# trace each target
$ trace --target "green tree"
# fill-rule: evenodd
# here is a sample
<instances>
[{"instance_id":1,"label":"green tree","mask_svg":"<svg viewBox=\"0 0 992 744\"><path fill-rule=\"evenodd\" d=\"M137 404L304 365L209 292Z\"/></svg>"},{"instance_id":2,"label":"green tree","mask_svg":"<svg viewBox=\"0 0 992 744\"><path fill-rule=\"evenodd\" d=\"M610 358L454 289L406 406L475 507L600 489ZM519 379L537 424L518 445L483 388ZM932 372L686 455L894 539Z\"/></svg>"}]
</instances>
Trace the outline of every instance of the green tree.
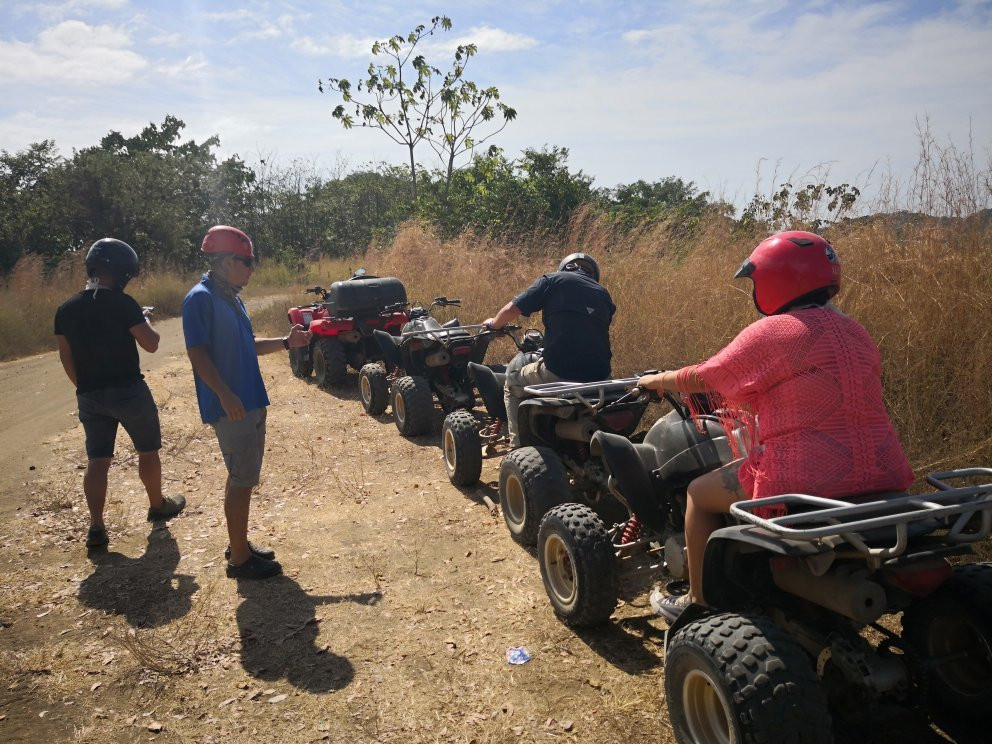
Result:
<instances>
[{"instance_id":1,"label":"green tree","mask_svg":"<svg viewBox=\"0 0 992 744\"><path fill-rule=\"evenodd\" d=\"M498 89L492 86L484 88L464 78L465 66L478 50L474 44L460 45L455 50L450 69L442 75L441 69L429 63L423 54L416 53L419 43L439 30L450 30L452 23L447 16L435 16L429 26L420 24L406 36L396 35L387 40L375 42L372 47L373 60L369 64L366 77L359 80L353 89L351 82L343 77L318 81L318 90L335 91L345 102L335 107L331 114L347 129L356 125L381 129L392 141L407 148L413 198L417 199L419 178L415 152L417 145L426 140L446 165L446 188L450 186L455 160L461 154L471 151L503 129L517 115L515 110L501 102ZM495 120L498 114L502 116L502 125L481 137L472 134L481 126Z\"/></svg>"},{"instance_id":2,"label":"green tree","mask_svg":"<svg viewBox=\"0 0 992 744\"><path fill-rule=\"evenodd\" d=\"M450 235L468 227L484 229L492 234L518 235L540 229L556 231L563 227L577 207L590 199L592 178L579 171L572 173L567 164L569 152L567 148L554 146L540 149L525 149L520 158L512 161L507 160L500 148L490 147L486 155L477 155L469 167L456 172L451 182L450 193L445 192L443 172L437 172L417 204L421 214L440 226L445 234Z\"/></svg>"},{"instance_id":3,"label":"green tree","mask_svg":"<svg viewBox=\"0 0 992 744\"><path fill-rule=\"evenodd\" d=\"M32 144L24 151L13 153L0 150L0 271L7 272L25 253L36 253L52 258L77 247L68 226L68 219L71 212L64 196L65 161L59 154L53 140Z\"/></svg>"}]
</instances>

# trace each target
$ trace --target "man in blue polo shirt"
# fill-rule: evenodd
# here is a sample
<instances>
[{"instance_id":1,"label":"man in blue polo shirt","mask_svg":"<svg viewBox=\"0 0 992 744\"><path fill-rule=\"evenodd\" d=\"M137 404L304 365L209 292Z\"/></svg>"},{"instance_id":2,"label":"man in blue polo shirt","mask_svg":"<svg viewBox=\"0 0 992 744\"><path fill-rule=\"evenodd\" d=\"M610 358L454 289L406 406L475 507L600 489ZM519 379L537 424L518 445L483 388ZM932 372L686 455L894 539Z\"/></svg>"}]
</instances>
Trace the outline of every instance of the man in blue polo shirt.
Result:
<instances>
[{"instance_id":1,"label":"man in blue polo shirt","mask_svg":"<svg viewBox=\"0 0 992 744\"><path fill-rule=\"evenodd\" d=\"M197 398L202 420L214 428L228 470L224 506L229 538L227 576L235 578L265 578L281 574L281 565L274 560L274 550L254 546L247 538L251 491L259 482L265 439L266 408L269 402L258 364L258 355L309 345L311 333L295 325L287 337L270 339L256 339L244 305L238 294L251 277L256 261L252 243L246 234L235 228L221 225L212 227L203 239L201 250L209 257L210 269L186 296L183 305L183 323L187 352L193 367Z\"/></svg>"},{"instance_id":2,"label":"man in blue polo shirt","mask_svg":"<svg viewBox=\"0 0 992 744\"><path fill-rule=\"evenodd\" d=\"M492 328L500 328L522 315L528 316L541 310L545 333L544 353L539 360L507 374L504 397L507 411L511 447L519 447L516 416L524 386L562 380L584 382L608 379L611 371L611 352L609 329L616 308L607 290L599 283L600 273L598 265L592 257L582 253L573 253L561 261L557 272L543 275L499 311L496 316L484 322Z\"/></svg>"}]
</instances>

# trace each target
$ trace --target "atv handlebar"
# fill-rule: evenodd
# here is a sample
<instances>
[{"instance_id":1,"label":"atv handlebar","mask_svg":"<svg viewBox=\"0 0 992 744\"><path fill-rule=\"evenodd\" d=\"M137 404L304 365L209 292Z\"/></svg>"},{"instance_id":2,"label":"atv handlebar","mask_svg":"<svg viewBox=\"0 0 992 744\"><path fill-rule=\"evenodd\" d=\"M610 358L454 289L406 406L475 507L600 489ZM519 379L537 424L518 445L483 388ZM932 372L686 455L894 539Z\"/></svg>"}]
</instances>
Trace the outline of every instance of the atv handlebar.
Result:
<instances>
[{"instance_id":1,"label":"atv handlebar","mask_svg":"<svg viewBox=\"0 0 992 744\"><path fill-rule=\"evenodd\" d=\"M328 291L319 285L315 285L314 287L310 288L306 288L304 291L305 293L319 295L322 299L326 299Z\"/></svg>"},{"instance_id":2,"label":"atv handlebar","mask_svg":"<svg viewBox=\"0 0 992 744\"><path fill-rule=\"evenodd\" d=\"M452 299L442 296L434 299L431 303L428 312L435 307L460 306L461 304L461 299Z\"/></svg>"}]
</instances>

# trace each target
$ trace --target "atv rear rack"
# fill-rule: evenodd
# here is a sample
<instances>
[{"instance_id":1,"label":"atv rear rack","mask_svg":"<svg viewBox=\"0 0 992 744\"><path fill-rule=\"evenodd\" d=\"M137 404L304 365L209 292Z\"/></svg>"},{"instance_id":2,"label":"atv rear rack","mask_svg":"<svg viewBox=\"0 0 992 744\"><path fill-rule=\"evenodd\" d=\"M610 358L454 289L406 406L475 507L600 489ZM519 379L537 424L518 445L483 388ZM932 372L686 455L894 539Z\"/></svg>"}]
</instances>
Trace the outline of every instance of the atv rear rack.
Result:
<instances>
[{"instance_id":1,"label":"atv rear rack","mask_svg":"<svg viewBox=\"0 0 992 744\"><path fill-rule=\"evenodd\" d=\"M607 394L625 393L635 388L639 378L634 377L582 383L564 381L544 383L527 386L523 388L525 394L535 397L554 398L565 400L574 399L579 401L592 411L597 411L603 408L606 404L615 402L606 400ZM590 399L586 398L587 394L595 394L596 398Z\"/></svg>"},{"instance_id":2,"label":"atv rear rack","mask_svg":"<svg viewBox=\"0 0 992 744\"><path fill-rule=\"evenodd\" d=\"M484 324L471 324L469 325L461 325L446 327L443 326L437 329L424 329L402 332L400 338L406 338L418 336L421 337L430 337L435 340L440 341L448 337L446 335L452 331L466 331L476 329L490 329Z\"/></svg>"},{"instance_id":3,"label":"atv rear rack","mask_svg":"<svg viewBox=\"0 0 992 744\"><path fill-rule=\"evenodd\" d=\"M938 529L948 530L941 538L951 543L970 543L985 539L992 531L992 481L976 486L952 487L947 481L969 478L992 478L992 468L973 467L930 474L926 479L937 491L917 495L897 494L885 499L856 503L801 494L787 494L738 502L732 505L730 512L735 517L786 539L818 543L832 548L846 542L858 552L879 560L895 557L905 552L911 532L922 534ZM791 507L795 513L769 518L758 517L754 512L771 506ZM871 546L893 539L893 531L895 543L884 547Z\"/></svg>"}]
</instances>

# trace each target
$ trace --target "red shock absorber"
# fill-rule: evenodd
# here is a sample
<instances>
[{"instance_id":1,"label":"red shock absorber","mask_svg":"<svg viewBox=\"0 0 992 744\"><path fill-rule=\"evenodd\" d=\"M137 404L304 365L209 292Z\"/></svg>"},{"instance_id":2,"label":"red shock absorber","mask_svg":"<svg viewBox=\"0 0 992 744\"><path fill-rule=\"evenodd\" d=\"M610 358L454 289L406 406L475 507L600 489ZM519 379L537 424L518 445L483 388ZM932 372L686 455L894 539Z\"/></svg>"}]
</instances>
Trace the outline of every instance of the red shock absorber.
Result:
<instances>
[{"instance_id":1,"label":"red shock absorber","mask_svg":"<svg viewBox=\"0 0 992 744\"><path fill-rule=\"evenodd\" d=\"M642 524L636 515L632 515L625 526L621 538L621 544L627 544L635 541L639 539L642 533Z\"/></svg>"}]
</instances>

